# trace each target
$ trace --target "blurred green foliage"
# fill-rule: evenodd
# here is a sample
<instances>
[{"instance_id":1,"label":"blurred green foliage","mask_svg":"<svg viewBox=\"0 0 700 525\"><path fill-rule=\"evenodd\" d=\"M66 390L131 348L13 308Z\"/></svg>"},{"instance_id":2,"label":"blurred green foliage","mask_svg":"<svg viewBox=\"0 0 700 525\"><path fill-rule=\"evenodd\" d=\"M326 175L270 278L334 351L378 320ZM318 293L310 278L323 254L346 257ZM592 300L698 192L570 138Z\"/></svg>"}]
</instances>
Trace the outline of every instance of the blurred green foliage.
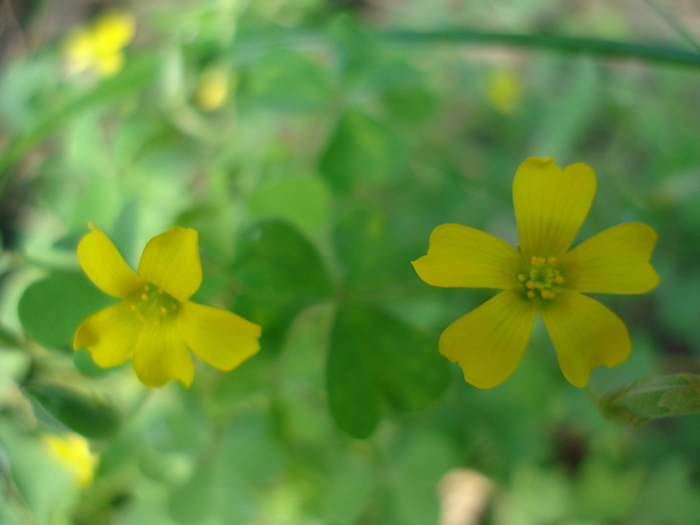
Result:
<instances>
[{"instance_id":1,"label":"blurred green foliage","mask_svg":"<svg viewBox=\"0 0 700 525\"><path fill-rule=\"evenodd\" d=\"M700 296L700 148L700 68L557 54L572 35L639 43L660 42L685 56L684 40L651 9L632 19L626 3L501 1L491 2L336 2L316 0L165 0L119 4L135 16L137 31L121 71L112 78L68 74L63 50L67 25L48 25L59 2L40 2L23 26L25 48L5 56L0 75L0 230L0 524L342 524L421 525L446 520L447 473L467 469L490 478L491 485L462 492L485 508L482 523L513 525L568 524L695 525L700 517L698 415L660 419L636 428L626 423L697 411ZM449 323L493 295L487 291L432 288L418 279L409 263L425 253L430 232L439 223L463 223L517 243L509 186L516 168L527 156L554 157L560 166L582 161L595 167L599 190L581 239L612 225L635 220L651 224L660 234L654 260L663 284L646 296L602 297L627 323L635 345L631 359L615 369L595 369L589 390L578 390L563 380L547 336L538 324L524 360L509 381L490 391L475 390L437 350L438 335ZM101 225L131 264L147 240L176 223L199 230L205 279L195 300L231 310L263 326L262 352L229 374L199 364L190 390L174 383L150 392L135 379L131 364L103 372L84 351L69 354L73 332L82 319L110 302L80 274L74 250L90 219ZM503 49L414 35L462 26L493 33L549 34L549 51ZM99 460L91 485L79 487L66 460L51 455L41 435L85 435ZM509 104L499 104L491 79L502 73L513 82ZM66 14L79 26L89 21L78 11ZM690 4L685 21L697 20L698 10Z\"/></svg>"}]
</instances>

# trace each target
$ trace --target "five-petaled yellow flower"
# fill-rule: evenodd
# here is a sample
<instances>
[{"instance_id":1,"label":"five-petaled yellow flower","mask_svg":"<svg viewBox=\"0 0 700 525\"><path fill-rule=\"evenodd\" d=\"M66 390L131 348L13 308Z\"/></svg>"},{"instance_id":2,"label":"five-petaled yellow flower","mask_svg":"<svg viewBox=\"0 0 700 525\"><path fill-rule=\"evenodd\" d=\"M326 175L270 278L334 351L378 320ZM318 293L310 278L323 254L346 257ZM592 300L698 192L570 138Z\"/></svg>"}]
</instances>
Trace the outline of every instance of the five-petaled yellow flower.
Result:
<instances>
[{"instance_id":1,"label":"five-petaled yellow flower","mask_svg":"<svg viewBox=\"0 0 700 525\"><path fill-rule=\"evenodd\" d=\"M582 293L638 294L647 292L657 285L659 279L649 261L657 236L652 227L636 222L617 225L603 231L570 250L570 246L589 210L596 190L596 178L593 170L587 164L574 164L562 170L550 159L529 158L517 169L513 184L513 199L520 244L517 249L489 234L466 226L451 224L439 225L431 234L428 254L412 263L421 279L434 286L491 288L504 290L451 325L442 333L439 345L442 354L462 367L466 381L480 388L491 388L501 383L514 371L527 345L537 314L541 317L555 347L563 374L569 382L578 387L586 386L592 368L603 365L611 368L625 361L631 350L629 335L623 322L605 306Z\"/></svg>"},{"instance_id":2,"label":"five-petaled yellow flower","mask_svg":"<svg viewBox=\"0 0 700 525\"><path fill-rule=\"evenodd\" d=\"M188 387L193 380L194 370L188 347L200 358L216 368L229 371L259 351L260 327L228 311L198 304L188 300L201 285L202 271L198 248L197 231L176 226L150 240L143 251L137 275L126 263L110 239L91 223L92 231L82 238L77 249L78 258L84 271L99 289L123 301L98 312L83 321L75 333L73 345L75 349L85 347L91 352L94 362L102 367L112 367L123 363L132 356L137 377L147 386L159 386L175 378Z\"/></svg>"}]
</instances>

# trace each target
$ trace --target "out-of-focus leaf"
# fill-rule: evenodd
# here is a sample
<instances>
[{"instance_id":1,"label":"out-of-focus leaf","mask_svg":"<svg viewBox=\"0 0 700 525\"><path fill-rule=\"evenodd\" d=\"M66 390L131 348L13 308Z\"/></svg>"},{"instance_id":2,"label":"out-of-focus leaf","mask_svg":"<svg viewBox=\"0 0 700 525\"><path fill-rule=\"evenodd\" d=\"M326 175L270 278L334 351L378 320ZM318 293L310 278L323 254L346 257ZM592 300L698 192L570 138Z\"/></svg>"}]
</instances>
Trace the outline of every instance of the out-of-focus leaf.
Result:
<instances>
[{"instance_id":1,"label":"out-of-focus leaf","mask_svg":"<svg viewBox=\"0 0 700 525\"><path fill-rule=\"evenodd\" d=\"M439 518L439 502L436 496L439 481L454 464L455 452L450 442L444 434L426 429L408 431L397 448L391 455L391 475L392 479L391 492L396 514L400 523L408 525L418 525L437 522Z\"/></svg>"},{"instance_id":2,"label":"out-of-focus leaf","mask_svg":"<svg viewBox=\"0 0 700 525\"><path fill-rule=\"evenodd\" d=\"M277 183L259 187L252 197L249 206L251 213L259 219L284 219L297 226L304 232L313 233L323 226L327 219L330 202L330 198L328 188L320 178L313 176L287 178Z\"/></svg>"},{"instance_id":3,"label":"out-of-focus leaf","mask_svg":"<svg viewBox=\"0 0 700 525\"><path fill-rule=\"evenodd\" d=\"M426 83L420 72L404 61L395 61L386 64L378 71L375 77L375 82L380 92L380 96L385 108L390 112L393 119L404 124L418 124L424 122L431 114L437 106L435 97L427 89Z\"/></svg>"},{"instance_id":4,"label":"out-of-focus leaf","mask_svg":"<svg viewBox=\"0 0 700 525\"><path fill-rule=\"evenodd\" d=\"M72 346L73 334L83 320L101 308L105 307L113 301L93 285L82 273L72 272L60 272L30 285L21 297L18 308L19 317L26 332L32 339L45 346L56 348L68 348Z\"/></svg>"},{"instance_id":5,"label":"out-of-focus leaf","mask_svg":"<svg viewBox=\"0 0 700 525\"><path fill-rule=\"evenodd\" d=\"M184 484L171 492L168 504L168 509L172 518L178 523L183 524L196 523L200 522L215 511L217 482L217 458L207 457L198 464L191 478Z\"/></svg>"},{"instance_id":6,"label":"out-of-focus leaf","mask_svg":"<svg viewBox=\"0 0 700 525\"><path fill-rule=\"evenodd\" d=\"M317 108L323 105L331 94L330 88L331 84L328 72L302 55L289 48L279 48L270 52L255 62L255 67L249 70L248 87L252 96L265 104L284 110L299 110L303 111Z\"/></svg>"},{"instance_id":7,"label":"out-of-focus leaf","mask_svg":"<svg viewBox=\"0 0 700 525\"><path fill-rule=\"evenodd\" d=\"M381 398L385 399L399 410L410 410L422 408L438 398L445 390L449 382L449 367L445 359L441 357L434 342L428 337L379 308L359 303L345 303L339 307L331 338L327 369L327 387L331 411L339 426L355 437L362 438L369 436L381 417Z\"/></svg>"},{"instance_id":8,"label":"out-of-focus leaf","mask_svg":"<svg viewBox=\"0 0 700 525\"><path fill-rule=\"evenodd\" d=\"M331 186L338 193L349 193L360 183L372 186L381 186L396 180L407 163L407 147L400 137L383 124L373 119L355 108L345 113L339 121L332 135L320 162L320 170Z\"/></svg>"},{"instance_id":9,"label":"out-of-focus leaf","mask_svg":"<svg viewBox=\"0 0 700 525\"><path fill-rule=\"evenodd\" d=\"M333 232L333 241L344 271L343 275L346 286L356 292L368 292L373 293L413 279L415 274L410 263L411 257L398 242L399 232L393 231L385 210L381 211L363 204L359 204L348 208L341 213Z\"/></svg>"},{"instance_id":10,"label":"out-of-focus leaf","mask_svg":"<svg viewBox=\"0 0 700 525\"><path fill-rule=\"evenodd\" d=\"M263 413L248 413L235 418L224 434L222 447L223 459L227 469L235 470L242 478L252 483L268 482L282 472L283 458L283 451L280 444L276 441L270 419L265 417Z\"/></svg>"},{"instance_id":11,"label":"out-of-focus leaf","mask_svg":"<svg viewBox=\"0 0 700 525\"><path fill-rule=\"evenodd\" d=\"M139 219L138 208L136 201L131 201L122 209L112 229L110 238L124 258L128 262L132 262L135 248L134 241L137 236Z\"/></svg>"},{"instance_id":12,"label":"out-of-focus leaf","mask_svg":"<svg viewBox=\"0 0 700 525\"><path fill-rule=\"evenodd\" d=\"M331 413L339 426L354 437L365 438L371 434L381 418L381 391L376 376L376 371L381 365L381 360L376 351L376 327L360 306L343 305L338 310L330 342L326 379L329 404Z\"/></svg>"},{"instance_id":13,"label":"out-of-focus leaf","mask_svg":"<svg viewBox=\"0 0 700 525\"><path fill-rule=\"evenodd\" d=\"M26 386L27 391L45 410L59 421L76 432L90 438L106 438L114 435L119 428L121 420L121 415L115 407L108 403L95 397L84 394L76 390L53 384L42 385L38 384L31 384Z\"/></svg>"},{"instance_id":14,"label":"out-of-focus leaf","mask_svg":"<svg viewBox=\"0 0 700 525\"><path fill-rule=\"evenodd\" d=\"M586 59L582 59L575 63L576 69L568 83L557 96L550 95L543 107L545 111L544 119L535 136L533 150L537 155L545 157L550 156L557 158L567 158L576 146L596 114L595 110L599 100L597 95L599 84L598 71L593 63Z\"/></svg>"},{"instance_id":15,"label":"out-of-focus leaf","mask_svg":"<svg viewBox=\"0 0 700 525\"><path fill-rule=\"evenodd\" d=\"M278 220L272 220L259 223L244 232L238 243L238 255L234 263L234 273L241 286L241 293L237 299L235 311L244 317L263 326L262 346L279 347L289 324L300 309L313 302L330 297L333 291L333 282L319 254L312 244L288 223Z\"/></svg>"},{"instance_id":16,"label":"out-of-focus leaf","mask_svg":"<svg viewBox=\"0 0 700 525\"><path fill-rule=\"evenodd\" d=\"M700 413L700 376L689 374L676 374L678 375L654 376L645 378L608 393L601 398L599 405L603 414L610 419L639 425L656 418Z\"/></svg>"},{"instance_id":17,"label":"out-of-focus leaf","mask_svg":"<svg viewBox=\"0 0 700 525\"><path fill-rule=\"evenodd\" d=\"M350 524L358 522L358 517L370 499L376 483L375 473L368 458L352 453L333 462L333 469L324 486L322 505L324 517L329 523Z\"/></svg>"}]
</instances>

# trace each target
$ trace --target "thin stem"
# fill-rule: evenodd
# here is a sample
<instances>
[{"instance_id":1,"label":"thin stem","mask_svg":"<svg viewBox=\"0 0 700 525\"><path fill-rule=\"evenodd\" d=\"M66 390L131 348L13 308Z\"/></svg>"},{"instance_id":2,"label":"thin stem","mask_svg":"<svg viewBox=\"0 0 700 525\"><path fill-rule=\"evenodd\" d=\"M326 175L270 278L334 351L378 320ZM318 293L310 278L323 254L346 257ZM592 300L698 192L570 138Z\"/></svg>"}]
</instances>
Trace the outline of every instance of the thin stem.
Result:
<instances>
[{"instance_id":1,"label":"thin stem","mask_svg":"<svg viewBox=\"0 0 700 525\"><path fill-rule=\"evenodd\" d=\"M550 35L530 35L526 34L482 32L468 29L453 29L455 30L420 32L404 31L393 31L378 33L379 38L390 43L403 44L446 44L459 45L475 43L497 45L514 48L524 48L548 50L562 53L587 55L611 59L631 59L649 62L673 64L683 66L700 67L700 53L679 49L660 46L585 38Z\"/></svg>"}]
</instances>

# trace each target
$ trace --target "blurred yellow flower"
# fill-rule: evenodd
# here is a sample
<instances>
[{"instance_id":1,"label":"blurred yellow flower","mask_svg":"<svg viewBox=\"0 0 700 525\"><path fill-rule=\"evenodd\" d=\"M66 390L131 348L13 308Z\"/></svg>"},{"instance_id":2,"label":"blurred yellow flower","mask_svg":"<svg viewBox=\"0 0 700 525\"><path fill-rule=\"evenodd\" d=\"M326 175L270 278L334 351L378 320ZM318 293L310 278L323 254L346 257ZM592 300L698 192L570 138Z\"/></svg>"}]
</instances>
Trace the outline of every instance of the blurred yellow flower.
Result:
<instances>
[{"instance_id":1,"label":"blurred yellow flower","mask_svg":"<svg viewBox=\"0 0 700 525\"><path fill-rule=\"evenodd\" d=\"M123 48L132 40L135 30L135 20L129 12L112 12L103 15L98 18L89 26L76 29L69 35L64 44L63 50L69 74L78 74L87 71L94 71L101 77L112 77L122 69L124 61Z\"/></svg>"},{"instance_id":2,"label":"blurred yellow flower","mask_svg":"<svg viewBox=\"0 0 700 525\"><path fill-rule=\"evenodd\" d=\"M506 69L497 69L490 76L487 87L487 94L489 99L495 108L502 113L509 115L515 113L522 91L520 80L513 72Z\"/></svg>"},{"instance_id":3,"label":"blurred yellow flower","mask_svg":"<svg viewBox=\"0 0 700 525\"><path fill-rule=\"evenodd\" d=\"M64 437L46 434L42 436L43 441L53 456L75 475L77 483L81 487L86 487L92 482L94 475L94 470L98 460L97 455L90 452L89 442L83 436L76 434L69 434Z\"/></svg>"},{"instance_id":4,"label":"blurred yellow flower","mask_svg":"<svg viewBox=\"0 0 700 525\"><path fill-rule=\"evenodd\" d=\"M77 249L78 258L85 273L102 292L124 300L90 316L76 330L73 345L75 350L86 346L96 364L102 367L112 367L123 363L132 356L137 377L147 386L159 386L175 378L188 387L193 380L194 370L188 347L205 362L221 370L229 371L259 351L260 327L228 311L197 304L188 300L201 285L202 271L198 248L197 231L176 226L150 240L143 251L137 274L126 263L110 239L90 222L91 232L82 238Z\"/></svg>"},{"instance_id":5,"label":"blurred yellow flower","mask_svg":"<svg viewBox=\"0 0 700 525\"><path fill-rule=\"evenodd\" d=\"M225 102L229 94L230 83L229 80L229 74L227 70L223 68L214 68L203 73L196 90L194 101L196 106L203 111L208 112L214 111L222 106Z\"/></svg>"},{"instance_id":6,"label":"blurred yellow flower","mask_svg":"<svg viewBox=\"0 0 700 525\"><path fill-rule=\"evenodd\" d=\"M540 315L553 342L563 374L569 382L578 387L586 386L592 368L603 365L611 368L625 361L631 350L629 335L623 322L605 306L582 293L638 294L647 292L658 284L658 276L649 261L657 236L653 228L641 223L627 223L608 228L570 250L568 250L589 210L596 190L596 179L593 169L579 162L562 170L551 159L529 158L519 166L513 182L513 198L520 243L517 249L489 234L466 226L451 224L439 225L431 234L428 254L412 263L421 280L434 286L491 288L504 290L451 325L442 333L439 345L442 354L462 367L466 381L480 388L492 388L507 379L519 363L531 334L536 315Z\"/></svg>"}]
</instances>

